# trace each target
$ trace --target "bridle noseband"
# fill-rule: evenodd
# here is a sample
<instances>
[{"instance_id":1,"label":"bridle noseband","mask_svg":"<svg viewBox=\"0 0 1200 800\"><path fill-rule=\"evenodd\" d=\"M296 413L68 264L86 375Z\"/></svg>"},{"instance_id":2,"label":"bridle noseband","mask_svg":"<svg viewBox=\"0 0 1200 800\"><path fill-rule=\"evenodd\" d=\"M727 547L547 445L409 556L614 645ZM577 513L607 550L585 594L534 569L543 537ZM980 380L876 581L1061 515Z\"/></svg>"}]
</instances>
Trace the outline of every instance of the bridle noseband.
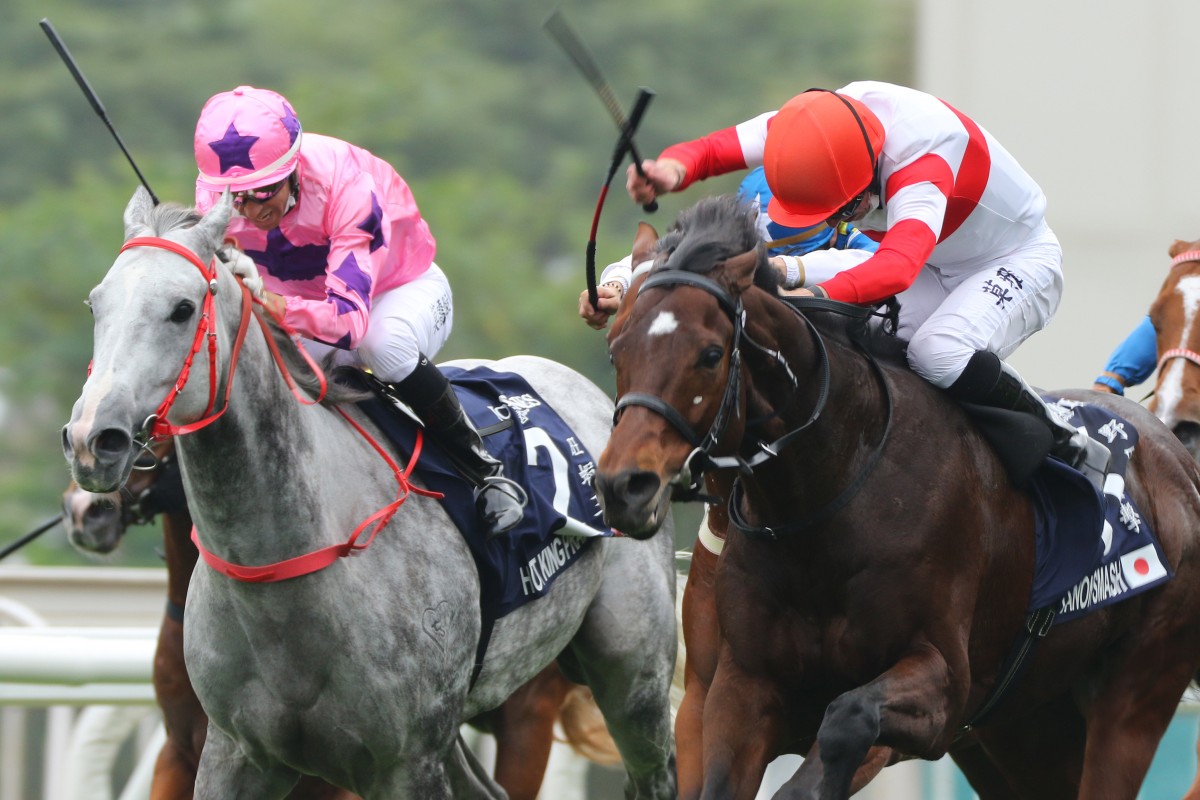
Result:
<instances>
[{"instance_id":1,"label":"bridle noseband","mask_svg":"<svg viewBox=\"0 0 1200 800\"><path fill-rule=\"evenodd\" d=\"M741 478L771 459L818 420L826 407L830 390L830 362L823 336L801 309L829 311L864 320L875 314L873 309L817 298L787 298L788 304L810 331L816 352L820 383L816 403L806 421L772 442L756 441L757 453L747 458L738 455L719 457L712 452L723 437L731 420L738 412L742 372L741 344L743 340L773 360L785 370L794 394L799 388L799 381L782 354L758 343L745 331L746 313L741 296L733 297L717 282L701 274L675 269L662 269L651 274L638 289L637 301L647 289L682 285L700 288L714 297L732 323L729 375L720 405L707 434L701 438L679 411L660 397L642 392L630 392L618 399L614 413L614 426L625 408L639 405L660 415L694 448L681 466L675 500L701 499L701 480L705 470L735 468L741 473L733 482L729 502L730 521L743 532L774 538L780 533L796 532L822 521L845 505L858 491L877 462L889 435L892 415L892 400L885 373L868 351L868 359L879 377L885 399L885 423L879 443L854 481L831 503L797 523L771 527L750 525L740 513Z\"/></svg>"}]
</instances>

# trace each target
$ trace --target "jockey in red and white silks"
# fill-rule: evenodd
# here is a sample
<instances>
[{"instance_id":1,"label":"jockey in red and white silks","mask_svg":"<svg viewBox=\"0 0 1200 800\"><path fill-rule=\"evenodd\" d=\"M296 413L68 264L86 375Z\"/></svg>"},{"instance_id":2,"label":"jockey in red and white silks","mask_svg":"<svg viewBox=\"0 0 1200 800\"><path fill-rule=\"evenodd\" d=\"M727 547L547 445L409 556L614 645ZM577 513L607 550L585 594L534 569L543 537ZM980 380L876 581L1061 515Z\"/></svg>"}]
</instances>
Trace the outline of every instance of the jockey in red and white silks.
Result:
<instances>
[{"instance_id":1,"label":"jockey in red and white silks","mask_svg":"<svg viewBox=\"0 0 1200 800\"><path fill-rule=\"evenodd\" d=\"M1032 334L1048 324L1060 302L1063 282L1059 244L1044 220L1046 198L1039 186L989 133L944 102L921 91L885 83L864 81L850 84L837 93L859 101L876 118L884 133L878 155L878 192L871 210L855 223L866 232L884 232L875 256L818 285L830 298L864 304L899 294L903 338L910 339L910 362L914 370L943 389L957 379L975 350L990 350L1003 359ZM768 131L778 112L770 112L696 140L668 147L659 158L679 160L685 171L679 190L703 178L762 164ZM866 153L861 140L849 144ZM779 210L772 204L772 218L778 218Z\"/></svg>"},{"instance_id":2,"label":"jockey in red and white silks","mask_svg":"<svg viewBox=\"0 0 1200 800\"><path fill-rule=\"evenodd\" d=\"M626 185L632 199L645 204L661 193L681 190L701 179L762 164L773 195L767 209L772 220L792 227L849 221L880 236L877 253L823 281L788 292L867 305L895 295L901 304L899 336L907 340L909 365L922 378L964 400L1032 413L1048 423L1056 444L1051 452L1085 472L1099 489L1108 466L1108 450L1056 417L1003 359L1051 320L1060 303L1063 286L1060 245L1044 219L1046 199L1039 186L986 130L945 102L921 91L880 82L862 81L836 91L810 90L791 99L778 110L665 149L658 159L642 163L645 178L630 166Z\"/></svg>"}]
</instances>

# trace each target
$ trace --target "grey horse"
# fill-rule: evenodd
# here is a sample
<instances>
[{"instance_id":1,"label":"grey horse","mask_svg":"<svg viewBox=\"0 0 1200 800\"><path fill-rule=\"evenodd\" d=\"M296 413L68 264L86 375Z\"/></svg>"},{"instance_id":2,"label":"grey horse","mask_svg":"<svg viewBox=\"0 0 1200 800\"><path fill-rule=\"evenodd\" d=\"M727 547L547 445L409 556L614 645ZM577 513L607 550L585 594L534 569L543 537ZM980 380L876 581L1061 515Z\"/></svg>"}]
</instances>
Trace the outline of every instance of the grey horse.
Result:
<instances>
[{"instance_id":1,"label":"grey horse","mask_svg":"<svg viewBox=\"0 0 1200 800\"><path fill-rule=\"evenodd\" d=\"M669 696L677 639L672 531L645 540L605 538L595 542L542 596L498 620L476 681L471 680L480 630L478 571L466 544L437 500L411 493L367 548L311 574L276 582L243 582L200 564L186 600L185 651L190 676L211 722L196 785L196 798L281 798L303 774L314 774L367 798L494 798L504 796L457 736L460 723L497 705L556 657L571 679L591 686L627 769L626 797L659 800L676 796ZM228 194L203 219L181 206L158 205L139 187L124 212L126 246L88 300L95 319L93 366L63 434L63 447L77 484L93 492L109 492L124 483L147 431L172 430L201 542L219 558L240 565L270 564L343 543L368 516L397 499L397 474L332 403L302 404L282 376L260 326L246 319L250 296L215 257L232 211ZM518 373L560 414L592 455L605 449L613 404L597 386L564 365L528 355L493 361L496 369ZM367 431L374 430L352 403L339 408ZM208 340L217 342L210 364Z\"/></svg>"}]
</instances>

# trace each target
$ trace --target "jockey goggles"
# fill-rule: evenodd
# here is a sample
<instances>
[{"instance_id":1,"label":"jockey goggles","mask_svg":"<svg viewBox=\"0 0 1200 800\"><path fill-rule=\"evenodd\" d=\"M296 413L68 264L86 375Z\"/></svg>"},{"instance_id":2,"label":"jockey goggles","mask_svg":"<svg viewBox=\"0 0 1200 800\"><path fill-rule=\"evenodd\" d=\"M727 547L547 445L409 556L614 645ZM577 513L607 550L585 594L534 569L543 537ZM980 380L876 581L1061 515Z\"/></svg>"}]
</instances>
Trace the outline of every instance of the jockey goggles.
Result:
<instances>
[{"instance_id":1,"label":"jockey goggles","mask_svg":"<svg viewBox=\"0 0 1200 800\"><path fill-rule=\"evenodd\" d=\"M240 209L248 201L253 201L257 203L265 203L276 196L290 180L290 175L279 182L265 186L252 189L237 191L231 193L234 207Z\"/></svg>"}]
</instances>

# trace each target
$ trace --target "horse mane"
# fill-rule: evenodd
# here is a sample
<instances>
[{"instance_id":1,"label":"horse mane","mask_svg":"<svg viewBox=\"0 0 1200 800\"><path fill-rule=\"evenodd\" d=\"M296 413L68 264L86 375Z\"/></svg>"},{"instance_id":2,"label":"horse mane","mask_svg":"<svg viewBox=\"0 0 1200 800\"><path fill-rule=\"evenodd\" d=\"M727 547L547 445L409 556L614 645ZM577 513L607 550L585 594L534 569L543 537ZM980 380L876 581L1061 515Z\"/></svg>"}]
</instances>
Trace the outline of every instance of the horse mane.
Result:
<instances>
[{"instance_id":1,"label":"horse mane","mask_svg":"<svg viewBox=\"0 0 1200 800\"><path fill-rule=\"evenodd\" d=\"M202 217L194 208L185 206L173 202L165 201L149 209L146 217L140 221L140 229L132 232L132 236L162 236L171 231L179 229L193 227L201 221Z\"/></svg>"},{"instance_id":2,"label":"horse mane","mask_svg":"<svg viewBox=\"0 0 1200 800\"><path fill-rule=\"evenodd\" d=\"M762 245L756 222L756 211L749 203L733 195L725 194L702 199L681 213L657 244L656 251L660 257L667 256L655 269L678 269L706 275L725 260L756 249L758 261L755 276L755 284L774 294L779 282L778 274L768 266L766 250Z\"/></svg>"},{"instance_id":3,"label":"horse mane","mask_svg":"<svg viewBox=\"0 0 1200 800\"><path fill-rule=\"evenodd\" d=\"M703 199L682 212L657 244L656 251L660 262L654 270L675 269L707 274L727 259L756 249L758 261L753 284L779 302L788 302L778 294L782 279L777 270L771 267L757 227L757 211L753 205L733 195L725 194ZM893 298L882 304L887 309L874 315L885 318L884 324L875 324L874 319L813 309L804 312L823 334L857 345L883 360L906 364L906 343L895 336L899 303Z\"/></svg>"},{"instance_id":4,"label":"horse mane","mask_svg":"<svg viewBox=\"0 0 1200 800\"><path fill-rule=\"evenodd\" d=\"M320 380L300 351L301 346L272 318L267 315L268 329L276 344L285 368L299 388L314 399L320 392ZM357 387L357 382L341 380L337 374L342 370L358 369L350 366L335 367L337 353L331 352L317 360L317 366L327 379L322 405L331 406L362 401L374 397L371 392Z\"/></svg>"}]
</instances>

